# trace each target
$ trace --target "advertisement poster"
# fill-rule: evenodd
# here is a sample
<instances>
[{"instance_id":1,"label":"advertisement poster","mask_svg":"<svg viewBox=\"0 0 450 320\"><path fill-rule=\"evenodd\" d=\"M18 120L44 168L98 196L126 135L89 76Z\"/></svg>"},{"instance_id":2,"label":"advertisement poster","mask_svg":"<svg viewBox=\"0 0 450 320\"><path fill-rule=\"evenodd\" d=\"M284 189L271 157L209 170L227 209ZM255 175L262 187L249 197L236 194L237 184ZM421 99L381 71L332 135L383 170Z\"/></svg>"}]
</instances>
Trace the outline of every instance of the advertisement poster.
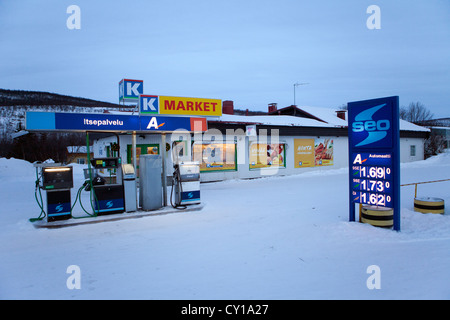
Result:
<instances>
[{"instance_id":1,"label":"advertisement poster","mask_svg":"<svg viewBox=\"0 0 450 320\"><path fill-rule=\"evenodd\" d=\"M200 164L200 171L203 172L215 171L232 170L237 170L236 159L236 145L233 143L211 143L209 144L195 144L192 146L193 158L194 161L198 161Z\"/></svg>"},{"instance_id":2,"label":"advertisement poster","mask_svg":"<svg viewBox=\"0 0 450 320\"><path fill-rule=\"evenodd\" d=\"M271 167L285 167L285 144L262 144L254 143L250 145L249 161L250 165L250 169L264 168Z\"/></svg>"},{"instance_id":3,"label":"advertisement poster","mask_svg":"<svg viewBox=\"0 0 450 320\"><path fill-rule=\"evenodd\" d=\"M315 167L315 151L314 153L315 139L294 139L294 147L295 151L294 158L294 168Z\"/></svg>"},{"instance_id":4,"label":"advertisement poster","mask_svg":"<svg viewBox=\"0 0 450 320\"><path fill-rule=\"evenodd\" d=\"M294 147L295 151L294 156L294 167L297 168L313 167L318 166L329 166L333 165L333 140L329 138L318 138L316 139L294 139Z\"/></svg>"},{"instance_id":5,"label":"advertisement poster","mask_svg":"<svg viewBox=\"0 0 450 320\"><path fill-rule=\"evenodd\" d=\"M319 139L315 139L315 144L314 148L315 156L315 166L329 166L333 165L333 140L330 138L323 138Z\"/></svg>"}]
</instances>

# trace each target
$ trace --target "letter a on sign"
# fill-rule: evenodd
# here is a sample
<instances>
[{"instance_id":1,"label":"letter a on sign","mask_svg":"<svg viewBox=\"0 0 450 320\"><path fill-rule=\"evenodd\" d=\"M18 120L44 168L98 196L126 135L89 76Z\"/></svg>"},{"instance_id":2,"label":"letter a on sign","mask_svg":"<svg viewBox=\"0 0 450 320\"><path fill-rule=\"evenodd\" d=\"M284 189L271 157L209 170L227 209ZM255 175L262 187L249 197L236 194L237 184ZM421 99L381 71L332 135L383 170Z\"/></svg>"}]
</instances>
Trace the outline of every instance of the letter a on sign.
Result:
<instances>
[{"instance_id":1,"label":"letter a on sign","mask_svg":"<svg viewBox=\"0 0 450 320\"><path fill-rule=\"evenodd\" d=\"M353 164L361 164L362 162L361 156L360 154L356 154L358 155L356 156L354 162L353 160Z\"/></svg>"},{"instance_id":2,"label":"letter a on sign","mask_svg":"<svg viewBox=\"0 0 450 320\"><path fill-rule=\"evenodd\" d=\"M147 127L147 129L152 129L150 128L158 129L158 125L157 120L155 117L152 117Z\"/></svg>"}]
</instances>

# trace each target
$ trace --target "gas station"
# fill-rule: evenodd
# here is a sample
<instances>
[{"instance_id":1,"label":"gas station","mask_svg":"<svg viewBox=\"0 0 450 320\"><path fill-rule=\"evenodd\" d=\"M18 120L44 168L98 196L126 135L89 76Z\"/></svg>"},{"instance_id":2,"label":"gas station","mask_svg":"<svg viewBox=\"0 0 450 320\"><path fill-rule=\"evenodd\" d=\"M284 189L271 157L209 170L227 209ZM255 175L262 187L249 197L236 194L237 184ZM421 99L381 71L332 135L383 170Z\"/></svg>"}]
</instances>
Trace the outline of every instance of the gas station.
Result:
<instances>
[{"instance_id":1,"label":"gas station","mask_svg":"<svg viewBox=\"0 0 450 320\"><path fill-rule=\"evenodd\" d=\"M26 112L26 131L81 132L86 133L87 162L88 168L84 170L84 182L72 200L70 190L74 188L72 167L52 164L36 164L36 179L35 198L41 210L39 217L30 219L36 227L57 227L76 224L175 212L180 209L188 211L201 210L203 206L200 199L200 182L218 181L228 179L261 177L268 174L287 175L302 171L349 166L349 221L355 221L357 216L355 205L359 203L359 221L400 231L399 165L401 156L405 159L411 145L420 147L428 130L400 120L398 116L399 100L397 96L348 103L348 122L334 115L326 121L294 107L309 116L288 117L270 114L258 117L236 116L229 114L224 101L214 99L161 96L144 94L142 80L123 79L119 83L119 102L128 102L127 112L89 113ZM71 214L78 201L86 215L82 217ZM89 206L82 204L82 190L89 192ZM277 132L276 136L266 137L268 130ZM223 132L233 132L224 140ZM210 142L202 136L211 136Z\"/></svg>"},{"instance_id":2,"label":"gas station","mask_svg":"<svg viewBox=\"0 0 450 320\"><path fill-rule=\"evenodd\" d=\"M88 158L88 168L84 170L84 184L79 187L75 199L71 199L71 190L73 186L73 167L51 163L35 163L36 175L35 198L41 211L39 217L30 219L34 226L47 228L68 226L78 224L140 217L152 214L164 214L180 210L193 211L202 209L200 198L200 177L199 162L187 161L174 155L173 170L173 177L170 196L170 206L168 206L166 171L166 153L141 155L137 165L136 136L151 135L160 142L158 146L166 146L166 135L172 133L189 134L202 133L207 130L207 122L205 117L199 117L195 115L221 115L222 106L221 101L216 99L182 98L173 97L172 101L166 102L172 97L163 97L143 95L143 81L124 79L119 82L120 102L133 102L143 113L129 115L92 113L26 112L26 131L56 132L82 132L86 134L86 143ZM129 164L120 157L120 152L113 156L89 158L90 139L92 135L106 133L117 135L117 151L121 150L118 135L131 135L132 143L132 160ZM71 214L78 200L86 215L80 217ZM159 115L158 100L167 104L170 115ZM82 190L89 192L89 205L81 203ZM189 116L180 116L176 109L182 109L181 113ZM137 173L139 167L139 178Z\"/></svg>"}]
</instances>

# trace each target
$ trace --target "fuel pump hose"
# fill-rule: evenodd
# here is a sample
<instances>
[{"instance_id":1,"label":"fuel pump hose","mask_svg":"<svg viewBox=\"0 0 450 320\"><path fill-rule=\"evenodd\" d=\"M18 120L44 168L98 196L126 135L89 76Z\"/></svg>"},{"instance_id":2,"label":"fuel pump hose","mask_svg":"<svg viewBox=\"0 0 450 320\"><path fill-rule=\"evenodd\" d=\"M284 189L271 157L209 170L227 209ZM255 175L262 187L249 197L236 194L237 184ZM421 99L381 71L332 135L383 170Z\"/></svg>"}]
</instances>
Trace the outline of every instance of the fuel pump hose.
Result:
<instances>
[{"instance_id":1,"label":"fuel pump hose","mask_svg":"<svg viewBox=\"0 0 450 320\"><path fill-rule=\"evenodd\" d=\"M40 183L40 178L38 173L38 169L36 166L36 172L35 191L35 199L38 205L41 210L39 216L36 218L30 218L29 220L30 222L34 222L42 220L46 217L46 213L44 209L44 207L41 190L39 185ZM39 195L39 200L38 197L38 193Z\"/></svg>"}]
</instances>

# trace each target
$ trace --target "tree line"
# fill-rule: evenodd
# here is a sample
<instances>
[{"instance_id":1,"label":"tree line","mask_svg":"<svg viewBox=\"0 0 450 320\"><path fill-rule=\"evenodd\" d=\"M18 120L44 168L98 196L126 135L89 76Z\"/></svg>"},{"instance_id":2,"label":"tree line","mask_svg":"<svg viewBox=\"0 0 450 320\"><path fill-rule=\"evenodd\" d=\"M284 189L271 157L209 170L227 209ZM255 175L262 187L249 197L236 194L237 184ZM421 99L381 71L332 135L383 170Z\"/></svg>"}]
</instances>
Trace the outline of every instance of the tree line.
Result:
<instances>
[{"instance_id":1,"label":"tree line","mask_svg":"<svg viewBox=\"0 0 450 320\"><path fill-rule=\"evenodd\" d=\"M54 132L50 133L46 132L35 132L26 134L11 140L3 140L0 144L0 157L13 158L26 160L30 162L40 161L44 161L48 159L52 159L56 162L61 163L67 163L69 159L68 158L67 146L82 146L86 144L84 133L64 133Z\"/></svg>"},{"instance_id":2,"label":"tree line","mask_svg":"<svg viewBox=\"0 0 450 320\"><path fill-rule=\"evenodd\" d=\"M0 118L2 118L0 132L0 157L24 159L31 162L52 159L56 162L66 163L68 160L67 146L84 146L86 143L84 133L36 132L31 132L13 139L11 134L20 132L24 130L25 112L30 111L76 112L101 112L104 110L114 110L125 107L121 105L89 99L38 91L14 90L0 89Z\"/></svg>"},{"instance_id":3,"label":"tree line","mask_svg":"<svg viewBox=\"0 0 450 320\"><path fill-rule=\"evenodd\" d=\"M123 107L118 104L105 102L84 98L69 96L46 92L34 91L16 90L0 89L0 106L48 106L52 105L57 106L69 106L90 107L113 108L118 108Z\"/></svg>"}]
</instances>

